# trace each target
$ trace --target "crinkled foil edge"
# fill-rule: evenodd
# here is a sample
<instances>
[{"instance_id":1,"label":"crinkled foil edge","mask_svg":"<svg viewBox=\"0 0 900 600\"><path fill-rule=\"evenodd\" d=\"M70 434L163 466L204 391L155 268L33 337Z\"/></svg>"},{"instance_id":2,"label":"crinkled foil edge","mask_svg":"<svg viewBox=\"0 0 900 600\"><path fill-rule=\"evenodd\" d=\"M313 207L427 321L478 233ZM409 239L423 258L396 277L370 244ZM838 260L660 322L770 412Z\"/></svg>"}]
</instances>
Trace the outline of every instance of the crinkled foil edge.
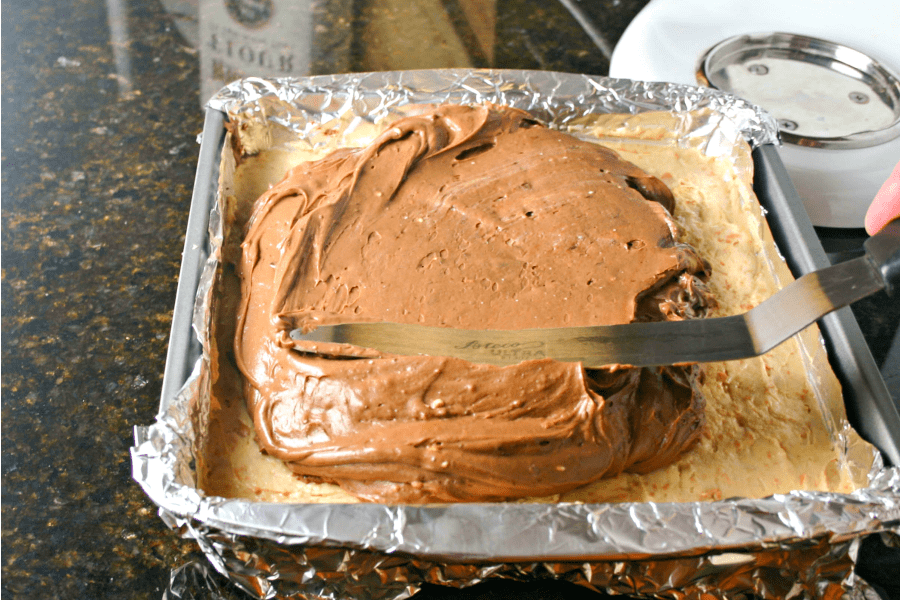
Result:
<instances>
[{"instance_id":1,"label":"crinkled foil edge","mask_svg":"<svg viewBox=\"0 0 900 600\"><path fill-rule=\"evenodd\" d=\"M837 590L859 599L872 597L871 589L851 572L861 536L879 533L892 543L900 543L900 468L886 468L876 459L868 487L849 494L794 492L760 500L738 499L699 503L551 504L470 504L441 506L327 505L273 504L205 497L195 486L195 442L209 376L202 357L176 398L164 402L155 425L135 428L133 475L160 509L160 516L171 527L196 540L215 569L258 598L406 598L428 583L463 587L494 577L525 581L547 578L564 580L611 593L699 598L709 591L728 598L752 593L762 598L832 597ZM349 113L374 122L387 117L401 105L412 103L488 101L525 108L552 126L564 127L594 113L709 109L718 117L696 127L688 143L700 141L709 155L731 151L736 133L755 146L779 142L774 118L740 99L706 88L548 72L451 70L355 74L279 80L245 79L228 85L208 105L233 117L248 111L306 136L309 145L325 142L315 137L315 127ZM194 332L203 342L208 326L210 301L222 236L222 218L215 207L208 226L212 251L201 278L194 318Z\"/></svg>"}]
</instances>

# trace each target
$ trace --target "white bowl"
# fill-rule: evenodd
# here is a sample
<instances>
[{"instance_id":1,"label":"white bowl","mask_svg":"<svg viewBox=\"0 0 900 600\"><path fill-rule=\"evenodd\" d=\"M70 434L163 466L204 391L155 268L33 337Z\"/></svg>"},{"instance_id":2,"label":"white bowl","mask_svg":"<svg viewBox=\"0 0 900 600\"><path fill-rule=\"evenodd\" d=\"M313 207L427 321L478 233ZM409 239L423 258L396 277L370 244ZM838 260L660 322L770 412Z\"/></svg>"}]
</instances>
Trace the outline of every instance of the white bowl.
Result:
<instances>
[{"instance_id":1,"label":"white bowl","mask_svg":"<svg viewBox=\"0 0 900 600\"><path fill-rule=\"evenodd\" d=\"M610 77L695 84L698 65L708 49L733 36L769 31L780 31L820 38L858 50L895 73L900 72L900 45L896 41L896 32L900 30L900 3L875 0L652 0L637 16L622 35L612 55ZM842 228L862 228L869 203L900 157L900 137L871 147L843 149L802 147L787 141L778 151L815 226Z\"/></svg>"}]
</instances>

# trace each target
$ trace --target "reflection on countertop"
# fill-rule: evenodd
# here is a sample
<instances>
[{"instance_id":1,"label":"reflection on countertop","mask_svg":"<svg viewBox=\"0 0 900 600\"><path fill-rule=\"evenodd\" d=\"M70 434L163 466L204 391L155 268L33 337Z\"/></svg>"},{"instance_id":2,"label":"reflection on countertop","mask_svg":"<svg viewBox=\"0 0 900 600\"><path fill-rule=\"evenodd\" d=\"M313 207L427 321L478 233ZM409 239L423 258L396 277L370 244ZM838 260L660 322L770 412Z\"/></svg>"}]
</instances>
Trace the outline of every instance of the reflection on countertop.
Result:
<instances>
[{"instance_id":1,"label":"reflection on countertop","mask_svg":"<svg viewBox=\"0 0 900 600\"><path fill-rule=\"evenodd\" d=\"M40 0L4 4L2 47L2 183L2 301L3 595L12 598L180 598L245 596L212 573L192 541L182 540L157 517L155 507L131 478L132 426L152 423L157 410L182 247L197 160L196 139L203 127L202 100L238 72L251 72L249 65L269 65L286 75L466 66L567 71L603 75L609 70L609 50L647 0L618 0L539 2L523 0L329 0L325 2L265 0L75 0L69 3ZM428 589L420 598L600 598L597 594L563 583L516 584L497 582L462 592ZM889 345L900 318L896 304L875 298L860 322L874 351ZM266 8L282 35L281 47L266 49L273 37L258 35ZM322 15L298 36L298 10Z\"/></svg>"},{"instance_id":2,"label":"reflection on countertop","mask_svg":"<svg viewBox=\"0 0 900 600\"><path fill-rule=\"evenodd\" d=\"M506 68L556 70L606 75L613 46L633 17L641 10L648 0L607 0L587 4L568 0L546 3L487 0L366 0L329 0L321 2L223 2L212 0L165 0L163 4L185 41L200 52L201 98L206 98L227 83L244 74L273 77L352 72L446 68Z\"/></svg>"}]
</instances>

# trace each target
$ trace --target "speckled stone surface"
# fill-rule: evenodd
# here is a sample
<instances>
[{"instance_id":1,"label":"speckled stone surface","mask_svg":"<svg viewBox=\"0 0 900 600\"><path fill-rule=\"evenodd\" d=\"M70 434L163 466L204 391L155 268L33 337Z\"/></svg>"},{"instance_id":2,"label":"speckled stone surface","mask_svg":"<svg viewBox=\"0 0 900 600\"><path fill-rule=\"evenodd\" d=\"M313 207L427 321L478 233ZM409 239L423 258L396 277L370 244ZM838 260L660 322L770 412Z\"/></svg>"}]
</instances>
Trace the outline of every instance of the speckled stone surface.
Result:
<instances>
[{"instance_id":1,"label":"speckled stone surface","mask_svg":"<svg viewBox=\"0 0 900 600\"><path fill-rule=\"evenodd\" d=\"M131 5L126 23L133 36L124 49L130 55L133 79L124 82L117 75L105 5L95 1L3 4L2 271L2 514L3 596L11 598L161 598L171 569L195 549L165 528L140 488L130 480L133 425L151 422L156 412L183 238L197 157L196 137L202 126L197 95L196 51L180 42L159 5Z\"/></svg>"},{"instance_id":2,"label":"speckled stone surface","mask_svg":"<svg viewBox=\"0 0 900 600\"><path fill-rule=\"evenodd\" d=\"M201 130L199 51L190 36L197 26L196 0L163 4L158 1L96 0L4 2L2 25L2 593L4 598L243 598L242 593L197 566L206 562L192 541L182 540L157 517L155 507L131 478L133 426L151 424L157 410L180 259L198 153L196 139ZM499 3L492 45L468 53L472 65L607 73L609 60L560 3L519 1ZM424 591L419 598L596 598L600 597L565 583L530 586L494 583L464 592ZM585 8L611 47L647 0L601 0ZM381 27L400 27L403 11L368 0L356 5L354 32L368 32L376 15ZM873 346L886 345L898 326L881 303L874 306ZM461 40L470 42L480 34L460 17L459 4L442 3ZM352 70L372 68L364 37L356 36L350 54ZM424 57L415 66L437 67Z\"/></svg>"}]
</instances>

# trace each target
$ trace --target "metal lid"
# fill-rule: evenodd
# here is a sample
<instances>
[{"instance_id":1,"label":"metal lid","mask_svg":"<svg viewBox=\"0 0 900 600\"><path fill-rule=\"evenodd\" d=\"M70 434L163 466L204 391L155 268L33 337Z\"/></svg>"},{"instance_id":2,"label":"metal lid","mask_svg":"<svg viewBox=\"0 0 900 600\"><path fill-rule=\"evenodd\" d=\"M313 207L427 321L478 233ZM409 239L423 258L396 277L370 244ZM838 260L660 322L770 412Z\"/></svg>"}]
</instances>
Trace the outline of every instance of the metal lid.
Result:
<instances>
[{"instance_id":1,"label":"metal lid","mask_svg":"<svg viewBox=\"0 0 900 600\"><path fill-rule=\"evenodd\" d=\"M851 48L821 39L786 33L763 33L736 36L725 40L706 51L699 61L696 76L699 83L732 93L760 106L777 118L783 142L809 147L850 149L873 146L884 143L900 136L900 78L883 65L866 55Z\"/></svg>"}]
</instances>

